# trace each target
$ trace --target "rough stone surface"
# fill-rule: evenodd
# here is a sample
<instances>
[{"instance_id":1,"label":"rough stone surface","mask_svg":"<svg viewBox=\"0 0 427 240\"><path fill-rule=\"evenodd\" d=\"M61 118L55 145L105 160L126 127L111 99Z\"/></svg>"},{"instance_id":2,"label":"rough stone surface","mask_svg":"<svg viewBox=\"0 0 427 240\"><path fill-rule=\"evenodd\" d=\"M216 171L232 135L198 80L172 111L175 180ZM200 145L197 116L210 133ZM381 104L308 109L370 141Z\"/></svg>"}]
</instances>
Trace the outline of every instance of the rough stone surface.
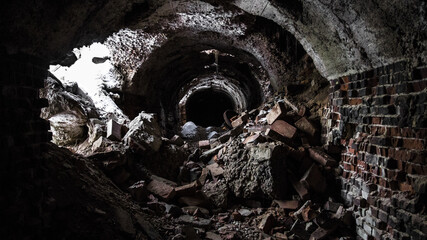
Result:
<instances>
[{"instance_id":1,"label":"rough stone surface","mask_svg":"<svg viewBox=\"0 0 427 240\"><path fill-rule=\"evenodd\" d=\"M153 116L147 113L141 112L138 116L129 123L129 130L123 138L126 144L130 145L131 141L135 141L150 149L154 151L158 151L162 143L161 135L161 130Z\"/></svg>"},{"instance_id":2,"label":"rough stone surface","mask_svg":"<svg viewBox=\"0 0 427 240\"><path fill-rule=\"evenodd\" d=\"M271 143L269 144L259 144L255 146L248 147L244 150L240 148L237 153L233 151L233 146L228 146L229 149L226 156L222 157L224 164L224 176L231 191L236 197L241 197L246 198L264 196L270 198L283 197L286 192L287 181L285 174L278 169L285 169L285 150L283 146Z\"/></svg>"}]
</instances>

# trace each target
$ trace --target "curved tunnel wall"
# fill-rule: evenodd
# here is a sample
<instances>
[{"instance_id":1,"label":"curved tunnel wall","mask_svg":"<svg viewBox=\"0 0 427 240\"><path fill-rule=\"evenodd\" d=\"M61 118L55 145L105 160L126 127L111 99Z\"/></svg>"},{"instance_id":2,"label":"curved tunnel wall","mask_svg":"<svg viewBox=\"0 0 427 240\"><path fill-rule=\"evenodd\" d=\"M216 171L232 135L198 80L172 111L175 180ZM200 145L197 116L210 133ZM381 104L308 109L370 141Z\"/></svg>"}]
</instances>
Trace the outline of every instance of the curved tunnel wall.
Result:
<instances>
[{"instance_id":1,"label":"curved tunnel wall","mask_svg":"<svg viewBox=\"0 0 427 240\"><path fill-rule=\"evenodd\" d=\"M379 61L373 65L385 65L368 72L361 69L372 69L369 63L360 65L359 61L343 61L343 67L337 67L333 64L318 65L320 71L327 77L334 79L330 97L330 113L325 119L325 133L336 137L329 139L336 144L345 147L341 163L343 170L343 193L348 197L348 201L362 208L360 215L369 211L382 226L386 226L388 231L371 227L367 222L359 221L358 235L364 238L385 236L392 239L413 238L425 238L425 234L420 230L426 227L424 219L419 217L419 202L399 199L393 194L390 202L383 202L388 193L399 194L420 189L416 178L425 175L425 158L418 158L417 153L425 153L425 126L415 126L404 121L399 125L400 120L391 111L392 99L403 97L402 108L413 109L408 113L415 113L425 104L426 56L424 47L415 48L409 44L406 52L397 51L393 58L382 60L382 55L375 57ZM110 1L103 7L94 8L99 1L87 1L90 11L80 12L73 17L87 19L87 22L80 21L76 22L70 21L68 17L76 8L69 2L57 7L63 10L66 21L59 21L51 15L58 10L48 6L52 3L28 1L13 2L1 9L1 31L5 37L1 39L2 87L2 112L8 113L8 119L2 119L2 126L8 126L4 129L18 129L22 132L1 131L2 146L8 147L4 155L6 164L2 170L5 186L3 193L16 202L1 201L7 206L26 211L26 216L36 219L41 219L40 206L48 195L48 189L41 185L43 169L38 165L40 160L34 157L43 150L43 144L50 139L49 133L40 126L46 123L37 116L42 105L33 100L38 98L35 94L46 74L47 62L33 56L55 61L78 44L86 44L103 37L120 28L118 24L108 24L112 18L114 23L121 22L121 18L132 6L123 7L122 1ZM418 27L426 26L425 20L409 20L423 15L425 11L425 3L418 1L403 1L417 9L412 13L404 9L396 15L396 22L400 20L403 27L396 28L397 33L401 32L415 39L426 32ZM295 33L315 61L336 61L334 50L327 51L336 38L326 38L325 43L311 44L309 39L304 39L304 32ZM360 113L366 120L361 129L356 129L343 141L338 129ZM58 26L66 26L71 23L76 27L71 31L49 32L52 23ZM19 221L19 229L28 229L43 231L43 226ZM408 64L403 69L399 63L388 65L399 58L409 58ZM369 14L383 16L380 8L367 6ZM20 91L17 100L4 89L9 87ZM357 75L335 79L333 75L345 76L347 71L358 71ZM390 9L400 10L397 1L383 2L390 5ZM369 115L369 111L377 111L380 106L388 115L378 112L376 116ZM20 145L25 138L32 147L24 150ZM294 17L290 16L284 20L291 30ZM389 42L392 49L402 41L393 38ZM397 177L402 170L409 178L405 181ZM110 13L112 9L118 9L121 14L109 14L107 19L103 13ZM369 86L371 93L367 93L364 84L372 82L377 84ZM342 25L349 28L357 26L346 20ZM37 233L32 232L18 233L31 238ZM372 99L378 99L373 106L367 104L372 93ZM27 53L21 57L9 55L20 51ZM372 28L367 25L357 25L369 32ZM35 30L46 29L45 33L32 34ZM384 33L396 34L389 28L385 28ZM323 49L323 54L315 54L317 48ZM263 15L270 11L259 11L253 13ZM352 96L354 90L363 97ZM336 11L331 6L327 6L332 14ZM413 104L406 106L407 101L407 96ZM9 225L17 222L12 216ZM27 15L29 8L36 13ZM416 23L416 29L407 29ZM425 56L416 61L412 61L419 56ZM359 141L356 136L366 137ZM11 14L15 15L12 20L8 18ZM387 39L379 34L378 39ZM22 72L22 65L28 70ZM17 216L14 211L7 213ZM41 12L45 13L45 17L41 18ZM375 132L372 127L379 127ZM31 188L24 188L27 183ZM37 133L31 131L35 127ZM361 195L353 195L354 191ZM359 216L360 220L367 216ZM38 7L32 7L35 2ZM299 30L298 24L294 29ZM14 22L17 24L3 24ZM279 13L284 10L279 8ZM327 3L332 1L321 1Z\"/></svg>"}]
</instances>

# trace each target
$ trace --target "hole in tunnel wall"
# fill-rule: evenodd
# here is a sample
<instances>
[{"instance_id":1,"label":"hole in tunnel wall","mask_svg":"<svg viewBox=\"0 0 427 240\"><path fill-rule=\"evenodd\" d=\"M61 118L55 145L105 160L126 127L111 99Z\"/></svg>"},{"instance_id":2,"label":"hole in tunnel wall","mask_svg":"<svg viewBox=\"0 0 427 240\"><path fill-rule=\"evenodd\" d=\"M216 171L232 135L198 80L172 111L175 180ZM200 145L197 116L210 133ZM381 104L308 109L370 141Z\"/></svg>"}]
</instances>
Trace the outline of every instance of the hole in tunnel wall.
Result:
<instances>
[{"instance_id":1,"label":"hole in tunnel wall","mask_svg":"<svg viewBox=\"0 0 427 240\"><path fill-rule=\"evenodd\" d=\"M225 111L229 109L233 110L235 109L235 105L231 97L227 93L210 89L206 89L197 92L190 96L185 106L186 110L187 121L191 121L198 125L205 127L212 126L220 126L224 121L222 116Z\"/></svg>"}]
</instances>

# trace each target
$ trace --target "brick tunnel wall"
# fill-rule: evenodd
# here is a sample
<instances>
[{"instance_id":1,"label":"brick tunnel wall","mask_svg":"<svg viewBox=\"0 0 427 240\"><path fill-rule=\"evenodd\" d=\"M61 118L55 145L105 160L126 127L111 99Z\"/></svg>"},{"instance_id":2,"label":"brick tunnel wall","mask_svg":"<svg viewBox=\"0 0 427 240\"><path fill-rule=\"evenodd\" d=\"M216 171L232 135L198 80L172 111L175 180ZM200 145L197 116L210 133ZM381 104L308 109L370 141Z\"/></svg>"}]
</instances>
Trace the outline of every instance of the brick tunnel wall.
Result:
<instances>
[{"instance_id":1,"label":"brick tunnel wall","mask_svg":"<svg viewBox=\"0 0 427 240\"><path fill-rule=\"evenodd\" d=\"M427 162L426 146L427 126L427 67L411 69L406 62L398 62L393 64L358 74L344 77L331 81L329 107L324 110L322 121L324 127L322 137L323 144L342 146L340 166L342 174L339 179L342 188L341 195L347 206L355 206L356 230L359 237L363 239L426 239L427 233L427 219L425 214ZM424 210L424 215L419 213Z\"/></svg>"},{"instance_id":2,"label":"brick tunnel wall","mask_svg":"<svg viewBox=\"0 0 427 240\"><path fill-rule=\"evenodd\" d=\"M51 134L49 130L49 122L40 118L41 108L48 105L47 99L39 99L39 88L44 87L44 81L47 75L48 62L26 55L17 55L11 56L0 53L0 94L1 98L0 105L0 122L1 130L0 134L1 148L0 187L1 191L0 200L0 218L8 222L0 226L1 236L36 236L42 228L43 218L40 206L46 190L43 181L44 171L41 166L41 159L40 155L46 145L51 139ZM12 235L2 235L8 233Z\"/></svg>"}]
</instances>

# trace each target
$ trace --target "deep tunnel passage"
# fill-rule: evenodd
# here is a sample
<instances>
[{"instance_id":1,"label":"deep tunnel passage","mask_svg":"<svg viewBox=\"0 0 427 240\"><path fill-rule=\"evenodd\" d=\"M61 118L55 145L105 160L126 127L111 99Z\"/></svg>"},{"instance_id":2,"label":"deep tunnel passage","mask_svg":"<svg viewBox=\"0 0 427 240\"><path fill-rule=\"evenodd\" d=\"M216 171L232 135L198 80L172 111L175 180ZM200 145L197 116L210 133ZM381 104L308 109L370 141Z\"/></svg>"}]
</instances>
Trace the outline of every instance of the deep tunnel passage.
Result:
<instances>
[{"instance_id":1,"label":"deep tunnel passage","mask_svg":"<svg viewBox=\"0 0 427 240\"><path fill-rule=\"evenodd\" d=\"M187 102L186 107L187 120L192 121L196 124L200 126L206 127L211 126L220 126L223 122L223 113L228 109L234 109L235 107L233 101L229 95L223 92L211 89L205 89L196 92L190 96Z\"/></svg>"}]
</instances>

